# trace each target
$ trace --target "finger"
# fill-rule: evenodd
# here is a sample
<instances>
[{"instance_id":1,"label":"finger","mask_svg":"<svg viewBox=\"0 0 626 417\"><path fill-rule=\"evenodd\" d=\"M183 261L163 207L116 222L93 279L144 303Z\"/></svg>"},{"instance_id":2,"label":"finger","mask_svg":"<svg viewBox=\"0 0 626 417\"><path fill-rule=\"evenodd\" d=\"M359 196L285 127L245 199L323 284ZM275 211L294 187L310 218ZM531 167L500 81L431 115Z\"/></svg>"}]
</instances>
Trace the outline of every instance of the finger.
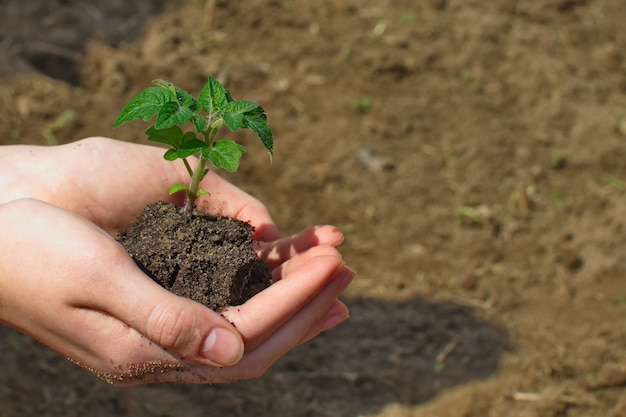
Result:
<instances>
[{"instance_id":1,"label":"finger","mask_svg":"<svg viewBox=\"0 0 626 417\"><path fill-rule=\"evenodd\" d=\"M193 317L199 315L189 309L196 303L189 301L189 305L179 307L184 313L182 318L174 318L177 308L171 305L158 315L165 318L151 321L141 331L141 318L122 320L110 313L86 306L63 305L56 308L54 317L40 317L37 321L26 325L30 333L43 343L105 381L118 386L127 386L159 381L163 374L188 368L194 364L221 368L220 363L230 365L239 361L243 353L243 344L239 335L232 330L227 322L219 317L207 317L207 320L214 319L220 323L212 327ZM224 340L224 335L219 333L212 338L210 331L222 332L224 328L235 336L233 343ZM171 300L156 300L171 304ZM136 299L140 303L146 300ZM211 327L207 332L204 327Z\"/></svg>"},{"instance_id":2,"label":"finger","mask_svg":"<svg viewBox=\"0 0 626 417\"><path fill-rule=\"evenodd\" d=\"M291 328L287 331L279 330L267 339L277 339L277 341L265 346L260 354L253 351L245 354L241 362L231 367L221 368L198 366L188 363L182 363L166 358L141 365L133 365L122 368L125 372L114 374L118 378L113 381L117 385L133 385L138 383L157 382L214 383L257 377L279 357L292 348L310 339L321 332L335 326L348 318L348 311L344 304L335 298L342 292L352 279L354 274L348 267L341 267L343 278L337 278L328 283L319 293L293 316L288 321ZM224 313L226 317L236 323L243 332L248 331L241 321L237 322L240 318L241 311L234 308ZM259 321L253 325L254 329L265 324ZM297 275L300 280L307 279L305 275ZM306 270L306 262L299 266ZM152 355L158 357L157 352Z\"/></svg>"},{"instance_id":3,"label":"finger","mask_svg":"<svg viewBox=\"0 0 626 417\"><path fill-rule=\"evenodd\" d=\"M292 257L272 270L273 281L275 282L298 275L294 272L301 268L306 263L310 261L312 257L328 255L337 258L337 262L340 262L344 268L348 268L343 261L341 254L334 247L326 245L315 246L303 252L297 254Z\"/></svg>"},{"instance_id":4,"label":"finger","mask_svg":"<svg viewBox=\"0 0 626 417\"><path fill-rule=\"evenodd\" d=\"M196 383L216 383L258 377L277 359L286 351L311 339L321 332L329 329L345 321L350 316L347 307L337 299L319 322L312 326L300 341L282 339L283 347L275 347L271 349L263 349L262 355L256 354L250 359L244 358L243 362L231 368L209 368L181 362L156 346L148 343L146 338L129 328L123 336L123 345L140 346L154 358L150 361L138 362L127 362L123 365L102 364L98 370L84 364L97 361L99 356L85 359L85 362L73 361L107 382L117 386L129 386L157 382Z\"/></svg>"},{"instance_id":5,"label":"finger","mask_svg":"<svg viewBox=\"0 0 626 417\"><path fill-rule=\"evenodd\" d=\"M287 237L271 242L256 242L256 248L260 258L266 261L270 267L272 269L293 257L293 256L306 250L314 246L323 245L327 245L335 247L339 246L343 241L343 234L337 227L330 225L322 225L307 228L291 236Z\"/></svg>"},{"instance_id":6,"label":"finger","mask_svg":"<svg viewBox=\"0 0 626 417\"><path fill-rule=\"evenodd\" d=\"M164 380L176 381L176 378L183 378L188 381L198 383L205 383L209 381L213 383L226 382L235 380L255 378L261 375L279 358L289 351L303 342L309 336L317 330L316 326L324 321L328 312L340 311L341 307L336 306L336 297L342 290L344 283L340 281L336 281L328 285L313 299L269 338L255 350L245 354L242 360L235 366L218 369L203 367L194 367L180 372L182 376L169 373L163 376Z\"/></svg>"},{"instance_id":7,"label":"finger","mask_svg":"<svg viewBox=\"0 0 626 417\"><path fill-rule=\"evenodd\" d=\"M298 345L304 344L318 335L323 332L331 329L346 321L350 316L348 307L340 300L336 300L321 319L315 325L310 328L303 338L299 341Z\"/></svg>"},{"instance_id":8,"label":"finger","mask_svg":"<svg viewBox=\"0 0 626 417\"><path fill-rule=\"evenodd\" d=\"M224 316L230 321L234 323L244 339L247 352L254 349L294 316L327 286L351 272L346 270L341 259L333 248L325 247L316 247L294 259L293 266L285 265L283 269L286 274L283 278L242 305L230 308L223 312Z\"/></svg>"},{"instance_id":9,"label":"finger","mask_svg":"<svg viewBox=\"0 0 626 417\"><path fill-rule=\"evenodd\" d=\"M111 315L95 310L83 308L72 308L73 311L63 314L65 320L35 331L35 337L43 343L106 382L118 386L128 386L141 384L153 380L164 372L183 369L188 367L185 361L162 348L134 329Z\"/></svg>"},{"instance_id":10,"label":"finger","mask_svg":"<svg viewBox=\"0 0 626 417\"><path fill-rule=\"evenodd\" d=\"M86 305L78 305L78 307L87 307L107 312L134 329L151 341L177 357L210 365L229 366L238 362L243 354L243 342L238 332L221 316L205 307L188 299L177 296L164 289L147 277L130 261L120 254L120 259L108 274L119 278L107 284L107 292L103 293L104 288L93 294ZM116 297L110 297L111 292Z\"/></svg>"},{"instance_id":11,"label":"finger","mask_svg":"<svg viewBox=\"0 0 626 417\"><path fill-rule=\"evenodd\" d=\"M259 376L264 372L279 358L295 347L301 344L311 334L311 330L326 317L326 314L336 302L338 294L342 292L351 280L353 275L346 279L339 279L328 285L312 300L268 339L254 351L247 354L237 366L246 367L256 363L256 373L247 377L254 377ZM228 374L229 368L224 368L224 374Z\"/></svg>"}]
</instances>

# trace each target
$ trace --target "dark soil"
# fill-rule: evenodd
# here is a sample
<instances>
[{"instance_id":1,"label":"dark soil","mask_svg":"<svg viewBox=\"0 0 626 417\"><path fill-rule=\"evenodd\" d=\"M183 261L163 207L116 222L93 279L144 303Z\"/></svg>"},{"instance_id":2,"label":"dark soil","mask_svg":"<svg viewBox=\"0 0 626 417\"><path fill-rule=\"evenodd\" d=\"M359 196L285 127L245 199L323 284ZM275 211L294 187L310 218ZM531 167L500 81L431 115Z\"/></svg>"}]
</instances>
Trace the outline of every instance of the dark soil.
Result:
<instances>
[{"instance_id":1,"label":"dark soil","mask_svg":"<svg viewBox=\"0 0 626 417\"><path fill-rule=\"evenodd\" d=\"M228 305L239 305L272 284L272 275L267 265L257 255L253 248L252 234L255 229L247 223L230 218L213 216L197 213L188 216L181 214L180 209L170 203L160 202L148 206L127 231L120 232L119 240L142 270L162 286L176 294L189 298L218 312Z\"/></svg>"},{"instance_id":2,"label":"dark soil","mask_svg":"<svg viewBox=\"0 0 626 417\"><path fill-rule=\"evenodd\" d=\"M273 166L267 167L266 154L253 136L237 133L236 138L249 148L239 172L223 176L265 202L286 235L318 222L336 224L345 231L344 259L359 272L344 300L352 310L350 321L289 353L258 380L213 386L159 386L113 389L17 331L0 329L0 415L9 417L80 416L295 416L441 417L464 416L621 417L626 415L626 30L626 2L615 0L458 1L454 0L364 0L219 2L212 15L208 0L177 0L150 19L139 9L156 3L94 0L74 25L61 18L85 10L87 2L37 0L0 2L0 66L9 66L0 82L0 143L58 144L97 134L142 143L144 126L140 123L111 129L120 108L155 78L167 79L190 91L199 91L209 74L220 76L234 97L246 97L264 106L277 139ZM12 64L27 62L28 45L40 40L68 48L61 33L72 33L79 56L64 68L78 74L73 84L61 80L51 68ZM103 32L124 33L120 18L136 19L128 38L110 42ZM67 110L73 115L68 122L56 123Z\"/></svg>"},{"instance_id":3,"label":"dark soil","mask_svg":"<svg viewBox=\"0 0 626 417\"><path fill-rule=\"evenodd\" d=\"M0 6L0 36L2 40L3 58L0 62L0 76L8 75L12 73L32 73L43 72L55 78L74 84L78 84L80 75L80 62L85 55L86 40L97 39L112 45L135 39L141 35L143 24L148 17L161 10L164 0L129 2L118 0L96 3L77 0L55 0L25 3L21 0L3 0Z\"/></svg>"}]
</instances>

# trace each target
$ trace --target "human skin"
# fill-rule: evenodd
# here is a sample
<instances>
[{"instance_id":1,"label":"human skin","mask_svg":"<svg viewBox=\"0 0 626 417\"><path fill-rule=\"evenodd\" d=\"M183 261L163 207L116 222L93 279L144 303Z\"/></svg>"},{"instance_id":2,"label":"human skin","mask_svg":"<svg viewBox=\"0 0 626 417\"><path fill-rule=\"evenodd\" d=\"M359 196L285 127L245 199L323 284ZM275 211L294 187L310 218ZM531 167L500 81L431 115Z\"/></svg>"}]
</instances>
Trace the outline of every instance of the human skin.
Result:
<instances>
[{"instance_id":1,"label":"human skin","mask_svg":"<svg viewBox=\"0 0 626 417\"><path fill-rule=\"evenodd\" d=\"M122 386L159 382L214 383L257 377L286 352L347 319L349 310L338 298L355 274L343 261L336 248L344 240L341 232L334 226L310 227L290 237L283 237L263 204L212 172L203 180L202 187L212 194L198 200L197 209L214 214L231 216L255 225L256 250L273 271L274 284L242 305L229 308L220 315L199 304L166 291L143 273L115 239L117 230L126 228L147 204L161 200L181 204L182 196L167 194L171 184L187 181L188 174L183 165L163 160L163 149L102 138L90 138L65 145L50 147L21 145L0 147L0 320L23 331L108 382Z\"/></svg>"}]
</instances>

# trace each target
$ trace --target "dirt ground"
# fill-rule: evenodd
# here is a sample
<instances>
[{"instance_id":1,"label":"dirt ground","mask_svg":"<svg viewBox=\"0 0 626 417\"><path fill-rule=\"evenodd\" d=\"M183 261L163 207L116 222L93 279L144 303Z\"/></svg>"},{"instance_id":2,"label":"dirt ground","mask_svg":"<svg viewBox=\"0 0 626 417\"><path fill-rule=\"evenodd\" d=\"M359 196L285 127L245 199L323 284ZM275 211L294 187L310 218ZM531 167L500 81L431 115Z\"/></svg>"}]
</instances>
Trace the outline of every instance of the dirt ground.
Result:
<instances>
[{"instance_id":1,"label":"dirt ground","mask_svg":"<svg viewBox=\"0 0 626 417\"><path fill-rule=\"evenodd\" d=\"M143 123L111 129L120 107L155 78L164 78L197 93L210 73L223 79L235 98L253 99L265 108L276 139L274 163L269 167L266 153L250 134L239 137L249 150L238 173L223 175L265 202L286 234L316 223L335 223L345 231L344 257L359 272L346 297L352 316L348 322L285 356L261 379L216 386L155 385L128 389L111 388L29 338L7 328L0 328L0 415L8 417L81 416L335 416L339 417L626 416L626 25L626 2L611 0L464 1L452 0L362 0L217 2L216 8L201 0L159 2L7 0L0 3L0 143L58 144L97 134L142 143Z\"/></svg>"}]
</instances>

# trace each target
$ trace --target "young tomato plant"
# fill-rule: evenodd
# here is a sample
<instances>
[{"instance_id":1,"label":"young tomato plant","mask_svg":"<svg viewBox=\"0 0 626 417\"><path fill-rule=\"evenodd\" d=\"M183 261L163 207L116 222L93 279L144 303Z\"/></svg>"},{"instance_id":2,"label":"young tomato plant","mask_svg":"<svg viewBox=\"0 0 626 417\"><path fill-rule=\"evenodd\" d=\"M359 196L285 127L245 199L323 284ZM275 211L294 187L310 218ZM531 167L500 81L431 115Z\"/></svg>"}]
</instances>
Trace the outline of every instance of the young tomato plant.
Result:
<instances>
[{"instance_id":1,"label":"young tomato plant","mask_svg":"<svg viewBox=\"0 0 626 417\"><path fill-rule=\"evenodd\" d=\"M170 146L163 157L170 162L181 158L191 178L189 184L174 184L170 189L170 194L185 190L186 198L183 212L188 215L193 212L197 198L209 192L200 188L200 183L210 170L206 167L209 161L216 167L232 172L237 171L245 147L231 140L218 140L216 136L224 124L232 131L242 128L248 128L256 133L272 159L273 149L273 134L267 123L265 113L262 107L253 102L245 100L235 100L215 77L210 76L197 99L186 91L166 81L160 80L152 81L155 86L147 88L129 101L127 105L123 108L113 126L115 127L138 118L147 122L156 115L155 123L145 131L149 140ZM197 163L193 168L187 159L197 155ZM191 122L192 130L184 132L181 126Z\"/></svg>"}]
</instances>

